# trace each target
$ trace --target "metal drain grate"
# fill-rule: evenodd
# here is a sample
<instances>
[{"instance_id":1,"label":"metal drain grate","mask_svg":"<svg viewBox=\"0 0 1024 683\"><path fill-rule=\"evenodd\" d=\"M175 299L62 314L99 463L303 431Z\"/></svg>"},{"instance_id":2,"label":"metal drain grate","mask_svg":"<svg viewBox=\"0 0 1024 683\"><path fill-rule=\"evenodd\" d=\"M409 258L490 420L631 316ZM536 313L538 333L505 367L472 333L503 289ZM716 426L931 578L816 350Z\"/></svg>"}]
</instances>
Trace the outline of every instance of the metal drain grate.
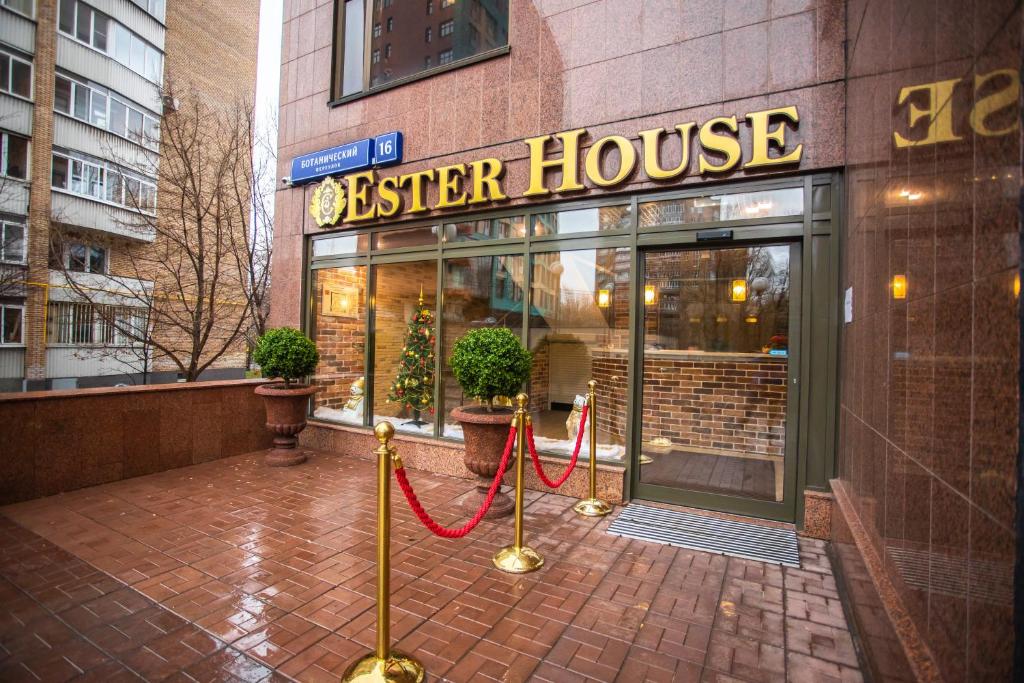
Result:
<instances>
[{"instance_id":1,"label":"metal drain grate","mask_svg":"<svg viewBox=\"0 0 1024 683\"><path fill-rule=\"evenodd\" d=\"M635 539L787 566L800 568L800 560L797 536L793 530L762 526L757 524L723 519L679 511L668 510L629 503L609 526L608 533Z\"/></svg>"}]
</instances>

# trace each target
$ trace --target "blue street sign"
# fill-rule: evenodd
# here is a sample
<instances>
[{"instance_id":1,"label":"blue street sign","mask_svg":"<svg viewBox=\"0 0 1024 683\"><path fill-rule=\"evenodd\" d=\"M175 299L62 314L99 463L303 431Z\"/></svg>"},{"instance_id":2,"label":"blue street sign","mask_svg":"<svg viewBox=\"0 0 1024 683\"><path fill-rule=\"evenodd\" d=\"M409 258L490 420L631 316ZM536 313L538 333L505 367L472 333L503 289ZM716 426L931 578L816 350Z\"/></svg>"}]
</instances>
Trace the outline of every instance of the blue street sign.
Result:
<instances>
[{"instance_id":1,"label":"blue street sign","mask_svg":"<svg viewBox=\"0 0 1024 683\"><path fill-rule=\"evenodd\" d=\"M373 166L393 165L402 162L402 136L400 132L389 132L370 139L363 139L293 158L290 182L295 185L327 176L348 173L369 168Z\"/></svg>"}]
</instances>

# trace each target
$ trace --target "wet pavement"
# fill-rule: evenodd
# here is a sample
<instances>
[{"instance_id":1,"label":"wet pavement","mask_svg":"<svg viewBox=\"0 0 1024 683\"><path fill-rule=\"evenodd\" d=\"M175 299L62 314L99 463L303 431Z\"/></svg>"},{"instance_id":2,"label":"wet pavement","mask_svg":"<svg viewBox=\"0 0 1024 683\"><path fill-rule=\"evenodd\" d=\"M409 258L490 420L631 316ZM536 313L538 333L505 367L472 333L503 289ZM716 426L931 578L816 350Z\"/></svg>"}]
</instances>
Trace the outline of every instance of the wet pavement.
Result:
<instances>
[{"instance_id":1,"label":"wet pavement","mask_svg":"<svg viewBox=\"0 0 1024 683\"><path fill-rule=\"evenodd\" d=\"M349 662L373 647L375 636L375 467L372 461L315 453L304 466L266 468L260 454L249 454L0 508L0 681L121 680L337 680ZM397 490L393 492L392 633L396 648L420 658L431 680L470 681L860 681L857 662L823 542L801 539L801 570L620 538L604 532L612 518L582 519L571 512L572 498L527 491L526 542L546 558L541 571L521 576L506 575L491 566L493 552L512 541L512 520L484 521L466 540L439 539L419 525ZM423 504L439 522L453 526L465 520L458 506L473 482L411 470L409 474Z\"/></svg>"}]
</instances>

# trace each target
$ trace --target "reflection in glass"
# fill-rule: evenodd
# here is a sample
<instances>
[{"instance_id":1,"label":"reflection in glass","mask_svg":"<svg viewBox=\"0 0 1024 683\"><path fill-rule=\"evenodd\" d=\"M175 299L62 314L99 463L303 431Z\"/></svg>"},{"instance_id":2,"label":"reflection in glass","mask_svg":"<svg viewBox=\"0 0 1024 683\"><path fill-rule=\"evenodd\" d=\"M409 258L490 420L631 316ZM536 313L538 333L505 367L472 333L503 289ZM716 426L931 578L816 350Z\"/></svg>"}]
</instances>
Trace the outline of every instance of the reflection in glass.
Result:
<instances>
[{"instance_id":1,"label":"reflection in glass","mask_svg":"<svg viewBox=\"0 0 1024 683\"><path fill-rule=\"evenodd\" d=\"M434 324L416 322L417 318L436 320L436 304L435 300L437 269L436 260L379 265L375 267L374 367L372 376L373 390L373 424L385 419L390 420L397 430L416 432L427 435L434 435L432 416L435 410L433 393L429 391L430 404L423 404L418 412L403 403L390 400L388 396L397 391L396 384L399 380L410 382L409 391L422 395L422 383L433 385L433 372L429 364L436 366L432 350L426 350L432 342L436 329ZM410 368L418 360L423 367L422 371L410 372Z\"/></svg>"},{"instance_id":2,"label":"reflection in glass","mask_svg":"<svg viewBox=\"0 0 1024 683\"><path fill-rule=\"evenodd\" d=\"M447 363L455 343L468 330L481 327L508 327L518 336L521 332L525 277L523 256L486 256L479 257L446 259L444 263L443 318L442 356L444 360L442 380L445 413L444 436L461 439L462 433L460 424L450 417L451 410L472 400L464 396Z\"/></svg>"},{"instance_id":3,"label":"reflection in glass","mask_svg":"<svg viewBox=\"0 0 1024 683\"><path fill-rule=\"evenodd\" d=\"M640 203L638 210L640 228L731 220L740 220L787 216L799 216L803 214L803 191L800 187L774 190L704 196Z\"/></svg>"},{"instance_id":4,"label":"reflection in glass","mask_svg":"<svg viewBox=\"0 0 1024 683\"><path fill-rule=\"evenodd\" d=\"M630 249L620 248L577 250L533 255L532 262L529 332L529 346L534 355L529 394L538 449L569 456L574 448L582 403L590 379L597 381L598 419L598 457L624 463L625 454L628 339ZM583 449L589 448L585 435Z\"/></svg>"},{"instance_id":5,"label":"reflection in glass","mask_svg":"<svg viewBox=\"0 0 1024 683\"><path fill-rule=\"evenodd\" d=\"M605 231L626 230L630 228L631 212L631 205L621 205L538 214L533 217L533 235L539 236L557 234L561 235Z\"/></svg>"},{"instance_id":6,"label":"reflection in glass","mask_svg":"<svg viewBox=\"0 0 1024 683\"><path fill-rule=\"evenodd\" d=\"M313 241L313 257L322 257L351 254L365 252L368 246L368 235L364 233L355 235L346 235L316 240Z\"/></svg>"},{"instance_id":7,"label":"reflection in glass","mask_svg":"<svg viewBox=\"0 0 1024 683\"><path fill-rule=\"evenodd\" d=\"M513 238L521 238L525 236L525 216L516 216L446 224L444 228L444 242L480 241Z\"/></svg>"},{"instance_id":8,"label":"reflection in glass","mask_svg":"<svg viewBox=\"0 0 1024 683\"><path fill-rule=\"evenodd\" d=\"M407 229L382 231L375 236L375 248L379 250L436 245L439 226L434 225Z\"/></svg>"},{"instance_id":9,"label":"reflection in glass","mask_svg":"<svg viewBox=\"0 0 1024 683\"><path fill-rule=\"evenodd\" d=\"M319 391L314 396L314 416L321 419L352 424L364 424L366 382L364 375L364 355L366 339L366 266L312 270L311 285L315 315L314 338L321 358L313 379Z\"/></svg>"},{"instance_id":10,"label":"reflection in glass","mask_svg":"<svg viewBox=\"0 0 1024 683\"><path fill-rule=\"evenodd\" d=\"M647 252L644 256L644 289L654 289L654 302L643 309L643 363L641 453L650 460L641 468L641 482L669 487L727 494L769 501L781 501L783 495L790 305L790 248L787 244L741 248Z\"/></svg>"}]
</instances>

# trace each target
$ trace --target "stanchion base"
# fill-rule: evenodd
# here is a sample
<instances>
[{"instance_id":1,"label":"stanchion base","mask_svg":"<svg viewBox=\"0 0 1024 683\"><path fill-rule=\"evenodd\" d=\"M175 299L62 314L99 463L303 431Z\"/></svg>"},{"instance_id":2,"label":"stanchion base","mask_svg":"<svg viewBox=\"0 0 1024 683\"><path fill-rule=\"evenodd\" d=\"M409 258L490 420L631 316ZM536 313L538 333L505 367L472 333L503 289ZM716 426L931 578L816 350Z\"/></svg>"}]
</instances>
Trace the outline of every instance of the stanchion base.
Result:
<instances>
[{"instance_id":1,"label":"stanchion base","mask_svg":"<svg viewBox=\"0 0 1024 683\"><path fill-rule=\"evenodd\" d=\"M423 681L425 676L425 669L418 661L406 655L392 651L387 659L379 659L375 653L370 653L351 664L345 672L342 679L343 683L419 683Z\"/></svg>"},{"instance_id":2,"label":"stanchion base","mask_svg":"<svg viewBox=\"0 0 1024 683\"><path fill-rule=\"evenodd\" d=\"M534 550L528 547L522 547L508 546L497 552L493 558L494 565L499 569L508 573L520 574L535 571L543 565L544 559Z\"/></svg>"},{"instance_id":3,"label":"stanchion base","mask_svg":"<svg viewBox=\"0 0 1024 683\"><path fill-rule=\"evenodd\" d=\"M612 507L603 501L595 498L581 500L572 508L576 513L583 516L592 517L598 517L607 515L612 511Z\"/></svg>"}]
</instances>

